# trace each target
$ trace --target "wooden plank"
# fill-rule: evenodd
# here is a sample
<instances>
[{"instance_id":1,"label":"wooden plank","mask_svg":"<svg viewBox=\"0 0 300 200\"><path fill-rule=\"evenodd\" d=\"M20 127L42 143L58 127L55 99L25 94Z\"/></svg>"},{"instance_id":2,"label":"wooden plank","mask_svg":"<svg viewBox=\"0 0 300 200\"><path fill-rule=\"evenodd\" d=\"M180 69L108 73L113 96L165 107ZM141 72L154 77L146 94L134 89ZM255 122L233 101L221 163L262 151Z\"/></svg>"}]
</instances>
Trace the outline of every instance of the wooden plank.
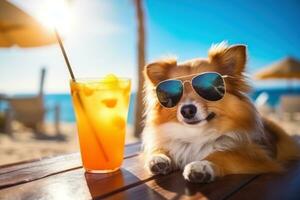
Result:
<instances>
[{"instance_id":1,"label":"wooden plank","mask_svg":"<svg viewBox=\"0 0 300 200\"><path fill-rule=\"evenodd\" d=\"M166 176L162 176L131 188L117 192L111 195L104 196L104 199L141 199L145 200L150 199L208 199L217 200L226 198L238 190L246 185L256 177L252 175L234 175L226 176L208 184L196 184L190 183L184 180L181 172L177 172Z\"/></svg>"},{"instance_id":2,"label":"wooden plank","mask_svg":"<svg viewBox=\"0 0 300 200\"><path fill-rule=\"evenodd\" d=\"M143 163L144 161L137 156L134 156L124 160L123 168L120 170L113 173L105 174L93 174L85 173L83 169L81 168L57 174L33 181L1 189L0 192L0 199L37 199L41 198L46 199L89 199L112 193L121 189L149 179L154 178L147 173L143 167Z\"/></svg>"},{"instance_id":3,"label":"wooden plank","mask_svg":"<svg viewBox=\"0 0 300 200\"><path fill-rule=\"evenodd\" d=\"M72 160L76 160L81 161L77 159L79 157L79 153L69 153L71 154L66 154L58 156L52 157L47 157L45 158L32 160L31 162L23 162L5 165L0 167L0 175L24 169L33 167L50 165L53 163L61 162L65 162L65 160L71 161ZM78 164L75 165L78 166Z\"/></svg>"},{"instance_id":4,"label":"wooden plank","mask_svg":"<svg viewBox=\"0 0 300 200\"><path fill-rule=\"evenodd\" d=\"M24 164L34 162L42 160L38 158L35 159L33 159L17 162L12 163L1 165L0 166L0 172L1 170L1 169L6 168L12 167L12 166ZM50 158L53 156L46 157L48 156L41 158L44 159Z\"/></svg>"},{"instance_id":5,"label":"wooden plank","mask_svg":"<svg viewBox=\"0 0 300 200\"><path fill-rule=\"evenodd\" d=\"M3 188L39 179L59 173L76 169L82 168L81 159L79 153L70 154L41 160L28 163L24 163L16 165L5 167L0 169L0 188ZM140 143L134 143L136 144L127 145L125 151L125 157L129 157L132 156L137 155L140 149Z\"/></svg>"},{"instance_id":6,"label":"wooden plank","mask_svg":"<svg viewBox=\"0 0 300 200\"><path fill-rule=\"evenodd\" d=\"M180 172L176 172L166 176L151 176L144 168L144 161L142 157L138 156L133 156L125 160L121 170L110 174L93 174L85 173L82 168L68 171L23 184L10 187L0 190L0 198L9 199L33 199L37 198L50 199L70 199L113 198L129 197L133 199L149 199L153 197L160 199L171 197L174 195L179 197L198 198L204 195L213 199L217 199L225 197L236 191L251 180L254 176L229 176L210 184L192 184L185 182Z\"/></svg>"},{"instance_id":7,"label":"wooden plank","mask_svg":"<svg viewBox=\"0 0 300 200\"><path fill-rule=\"evenodd\" d=\"M237 192L237 193L231 196L230 199L257 200L263 200L267 199L278 200L286 199L291 200L300 200L300 161L296 161L291 163L289 168L284 172L276 174L266 174L260 176L245 187Z\"/></svg>"}]
</instances>

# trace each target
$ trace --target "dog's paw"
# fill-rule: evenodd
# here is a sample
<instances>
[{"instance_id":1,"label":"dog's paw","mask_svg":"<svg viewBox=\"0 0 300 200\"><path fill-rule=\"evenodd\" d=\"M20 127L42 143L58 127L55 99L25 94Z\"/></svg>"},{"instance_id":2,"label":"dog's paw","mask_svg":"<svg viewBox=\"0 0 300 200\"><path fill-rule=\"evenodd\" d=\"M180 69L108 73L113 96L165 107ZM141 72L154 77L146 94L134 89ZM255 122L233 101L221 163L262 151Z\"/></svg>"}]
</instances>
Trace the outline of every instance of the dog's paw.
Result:
<instances>
[{"instance_id":1,"label":"dog's paw","mask_svg":"<svg viewBox=\"0 0 300 200\"><path fill-rule=\"evenodd\" d=\"M148 162L148 168L151 173L155 175L160 174L165 174L163 175L170 173L172 169L171 164L171 159L167 156L163 154L155 154L157 155L153 155Z\"/></svg>"},{"instance_id":2,"label":"dog's paw","mask_svg":"<svg viewBox=\"0 0 300 200\"><path fill-rule=\"evenodd\" d=\"M202 161L198 161L192 162L185 166L184 168L183 175L186 180L190 182L197 183L206 183L210 182L214 180L216 176L214 168L214 164L208 161L204 160Z\"/></svg>"}]
</instances>

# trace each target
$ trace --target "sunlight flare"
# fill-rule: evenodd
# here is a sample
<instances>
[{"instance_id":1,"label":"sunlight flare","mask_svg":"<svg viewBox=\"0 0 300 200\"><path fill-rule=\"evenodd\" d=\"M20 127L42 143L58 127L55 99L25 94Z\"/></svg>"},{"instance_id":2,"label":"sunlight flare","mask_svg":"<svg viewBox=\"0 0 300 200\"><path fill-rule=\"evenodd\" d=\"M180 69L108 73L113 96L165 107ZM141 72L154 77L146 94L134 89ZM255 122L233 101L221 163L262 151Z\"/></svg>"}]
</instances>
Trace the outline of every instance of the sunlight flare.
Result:
<instances>
[{"instance_id":1,"label":"sunlight flare","mask_svg":"<svg viewBox=\"0 0 300 200\"><path fill-rule=\"evenodd\" d=\"M61 34L65 36L69 34L73 21L73 17L70 6L68 1L64 0L44 0L40 5L37 10L37 19L45 26L50 29L54 29L54 28L58 29Z\"/></svg>"}]
</instances>

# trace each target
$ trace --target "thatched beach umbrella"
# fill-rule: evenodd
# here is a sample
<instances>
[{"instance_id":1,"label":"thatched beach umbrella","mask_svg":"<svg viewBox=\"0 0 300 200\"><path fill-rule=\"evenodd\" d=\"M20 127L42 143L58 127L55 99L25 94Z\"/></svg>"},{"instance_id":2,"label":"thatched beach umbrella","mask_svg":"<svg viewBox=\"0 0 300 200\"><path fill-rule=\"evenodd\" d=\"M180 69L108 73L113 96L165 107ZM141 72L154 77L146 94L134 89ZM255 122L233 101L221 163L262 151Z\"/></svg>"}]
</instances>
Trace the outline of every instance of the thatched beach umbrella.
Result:
<instances>
[{"instance_id":1,"label":"thatched beach umbrella","mask_svg":"<svg viewBox=\"0 0 300 200\"><path fill-rule=\"evenodd\" d=\"M262 70L255 74L254 78L260 80L264 80L269 79L267 80L275 79L279 80L279 79L288 81L287 82L287 86L290 92L294 91L292 90L293 80L300 80L300 61L296 59L291 57L288 57Z\"/></svg>"},{"instance_id":2,"label":"thatched beach umbrella","mask_svg":"<svg viewBox=\"0 0 300 200\"><path fill-rule=\"evenodd\" d=\"M0 47L9 47L13 46L26 47L35 47L47 45L57 42L54 33L49 31L41 25L40 25L38 21L17 7L5 0L0 0Z\"/></svg>"},{"instance_id":3,"label":"thatched beach umbrella","mask_svg":"<svg viewBox=\"0 0 300 200\"><path fill-rule=\"evenodd\" d=\"M262 70L255 74L255 78L258 79L300 79L300 61L297 60L297 59L290 57L288 57Z\"/></svg>"}]
</instances>

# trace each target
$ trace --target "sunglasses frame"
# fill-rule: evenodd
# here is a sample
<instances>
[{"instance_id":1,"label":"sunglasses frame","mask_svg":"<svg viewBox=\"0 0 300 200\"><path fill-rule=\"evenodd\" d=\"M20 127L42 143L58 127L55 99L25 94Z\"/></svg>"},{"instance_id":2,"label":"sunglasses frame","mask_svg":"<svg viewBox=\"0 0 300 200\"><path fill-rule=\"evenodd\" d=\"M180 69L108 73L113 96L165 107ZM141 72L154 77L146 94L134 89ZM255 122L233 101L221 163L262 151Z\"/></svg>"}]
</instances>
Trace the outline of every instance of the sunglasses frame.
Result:
<instances>
[{"instance_id":1,"label":"sunglasses frame","mask_svg":"<svg viewBox=\"0 0 300 200\"><path fill-rule=\"evenodd\" d=\"M197 73L189 75L181 76L169 79L164 80L158 83L154 88L156 94L157 96L157 86L162 83L165 82L172 80L180 81L182 85L183 88L181 89L183 90L182 93L184 93L184 85L186 82L190 83L191 87L192 87L194 92L201 98L206 101L211 102L213 102L204 98L205 97L200 96L194 88L192 84L192 82L194 78L204 74L212 73L217 74L223 79L224 85L224 94L222 98L216 101L223 99L226 93L226 85L225 78L231 77L233 76L227 75L221 75L221 74L217 72L211 71L212 72L207 72ZM159 104L163 107L169 109L175 108L178 103L174 106L170 107L167 107L161 104L161 103L158 99ZM192 77L190 76L194 77L192 79L188 80L180 80L183 78ZM182 94L178 102L180 101L183 95L184 94Z\"/></svg>"}]
</instances>

